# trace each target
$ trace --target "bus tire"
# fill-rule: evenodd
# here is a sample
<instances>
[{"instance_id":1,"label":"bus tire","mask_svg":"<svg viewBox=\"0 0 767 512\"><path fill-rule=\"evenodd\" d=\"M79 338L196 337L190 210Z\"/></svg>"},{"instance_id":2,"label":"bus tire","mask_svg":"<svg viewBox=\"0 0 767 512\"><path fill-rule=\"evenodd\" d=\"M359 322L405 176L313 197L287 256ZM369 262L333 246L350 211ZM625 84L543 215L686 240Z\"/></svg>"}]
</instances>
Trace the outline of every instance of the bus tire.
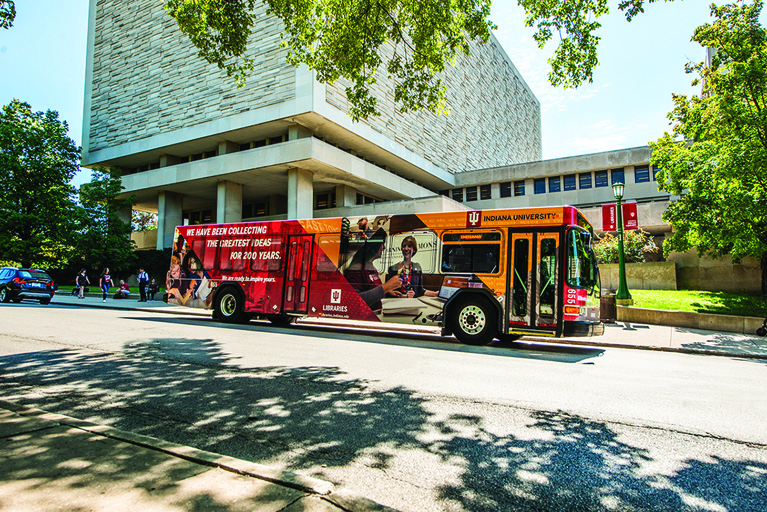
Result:
<instances>
[{"instance_id":1,"label":"bus tire","mask_svg":"<svg viewBox=\"0 0 767 512\"><path fill-rule=\"evenodd\" d=\"M451 330L457 339L462 343L470 345L485 345L494 339L497 334L497 312L486 300L480 297L467 297L451 307L450 316L452 320Z\"/></svg>"},{"instance_id":2,"label":"bus tire","mask_svg":"<svg viewBox=\"0 0 767 512\"><path fill-rule=\"evenodd\" d=\"M242 323L250 318L244 312L244 299L242 293L234 287L230 286L220 291L215 298L214 310L215 318L220 321L228 323Z\"/></svg>"},{"instance_id":3,"label":"bus tire","mask_svg":"<svg viewBox=\"0 0 767 512\"><path fill-rule=\"evenodd\" d=\"M281 326L286 326L291 324L296 321L296 317L292 316L284 315L267 315L267 320L274 325Z\"/></svg>"}]
</instances>

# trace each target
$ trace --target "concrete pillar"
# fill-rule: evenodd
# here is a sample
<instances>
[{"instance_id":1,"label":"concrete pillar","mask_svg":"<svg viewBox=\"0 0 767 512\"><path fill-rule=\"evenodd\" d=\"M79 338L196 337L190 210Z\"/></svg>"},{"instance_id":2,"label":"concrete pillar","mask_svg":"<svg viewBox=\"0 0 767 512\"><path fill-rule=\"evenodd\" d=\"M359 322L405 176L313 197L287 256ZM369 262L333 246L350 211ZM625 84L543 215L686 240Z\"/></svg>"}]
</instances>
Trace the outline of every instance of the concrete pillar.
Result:
<instances>
[{"instance_id":1,"label":"concrete pillar","mask_svg":"<svg viewBox=\"0 0 767 512\"><path fill-rule=\"evenodd\" d=\"M161 191L158 195L158 225L157 248L159 250L172 247L174 234L176 227L183 224L183 195L167 191Z\"/></svg>"},{"instance_id":2,"label":"concrete pillar","mask_svg":"<svg viewBox=\"0 0 767 512\"><path fill-rule=\"evenodd\" d=\"M176 156L167 154L160 155L160 167L165 167L179 164L183 161L181 158Z\"/></svg>"},{"instance_id":3,"label":"concrete pillar","mask_svg":"<svg viewBox=\"0 0 767 512\"><path fill-rule=\"evenodd\" d=\"M290 126L288 130L288 140L293 140L310 137L313 135L313 132L309 129L301 125L296 124Z\"/></svg>"},{"instance_id":4,"label":"concrete pillar","mask_svg":"<svg viewBox=\"0 0 767 512\"><path fill-rule=\"evenodd\" d=\"M223 223L240 222L242 219L242 185L229 181L219 181L217 184L217 196L216 223Z\"/></svg>"},{"instance_id":5,"label":"concrete pillar","mask_svg":"<svg viewBox=\"0 0 767 512\"><path fill-rule=\"evenodd\" d=\"M493 182L495 183L491 183L491 198L494 199L498 199L501 197L500 192L500 182Z\"/></svg>"},{"instance_id":6,"label":"concrete pillar","mask_svg":"<svg viewBox=\"0 0 767 512\"><path fill-rule=\"evenodd\" d=\"M236 152L240 150L240 145L229 141L220 141L218 147L218 156L222 155Z\"/></svg>"},{"instance_id":7,"label":"concrete pillar","mask_svg":"<svg viewBox=\"0 0 767 512\"><path fill-rule=\"evenodd\" d=\"M292 168L288 170L288 204L287 219L307 219L313 217L313 173L309 171L297 168Z\"/></svg>"},{"instance_id":8,"label":"concrete pillar","mask_svg":"<svg viewBox=\"0 0 767 512\"><path fill-rule=\"evenodd\" d=\"M347 185L336 185L336 207L342 207L355 206L357 199L356 200L357 191L356 189Z\"/></svg>"}]
</instances>

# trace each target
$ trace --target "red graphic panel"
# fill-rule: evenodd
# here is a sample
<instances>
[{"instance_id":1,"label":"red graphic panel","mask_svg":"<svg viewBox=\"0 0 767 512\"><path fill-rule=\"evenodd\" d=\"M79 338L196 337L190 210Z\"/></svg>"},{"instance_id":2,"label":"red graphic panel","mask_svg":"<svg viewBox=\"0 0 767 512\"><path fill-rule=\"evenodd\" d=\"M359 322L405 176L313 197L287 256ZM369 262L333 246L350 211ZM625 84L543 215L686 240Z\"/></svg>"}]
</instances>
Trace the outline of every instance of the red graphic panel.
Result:
<instances>
[{"instance_id":1,"label":"red graphic panel","mask_svg":"<svg viewBox=\"0 0 767 512\"><path fill-rule=\"evenodd\" d=\"M615 231L617 228L617 211L616 204L603 204L602 207L602 224L603 222L602 231Z\"/></svg>"},{"instance_id":2,"label":"red graphic panel","mask_svg":"<svg viewBox=\"0 0 767 512\"><path fill-rule=\"evenodd\" d=\"M622 212L623 228L629 230L638 229L637 204L636 202L627 202L622 204Z\"/></svg>"}]
</instances>

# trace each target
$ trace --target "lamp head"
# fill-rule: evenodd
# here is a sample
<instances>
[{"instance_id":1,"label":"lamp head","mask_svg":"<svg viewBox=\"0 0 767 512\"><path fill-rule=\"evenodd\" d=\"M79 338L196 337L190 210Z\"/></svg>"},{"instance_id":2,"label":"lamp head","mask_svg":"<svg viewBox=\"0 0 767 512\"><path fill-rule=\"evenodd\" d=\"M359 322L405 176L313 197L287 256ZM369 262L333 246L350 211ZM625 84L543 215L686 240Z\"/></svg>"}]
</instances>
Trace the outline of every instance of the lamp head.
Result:
<instances>
[{"instance_id":1,"label":"lamp head","mask_svg":"<svg viewBox=\"0 0 767 512\"><path fill-rule=\"evenodd\" d=\"M612 185L614 197L618 200L620 201L623 197L624 191L624 184L620 182L617 182Z\"/></svg>"}]
</instances>

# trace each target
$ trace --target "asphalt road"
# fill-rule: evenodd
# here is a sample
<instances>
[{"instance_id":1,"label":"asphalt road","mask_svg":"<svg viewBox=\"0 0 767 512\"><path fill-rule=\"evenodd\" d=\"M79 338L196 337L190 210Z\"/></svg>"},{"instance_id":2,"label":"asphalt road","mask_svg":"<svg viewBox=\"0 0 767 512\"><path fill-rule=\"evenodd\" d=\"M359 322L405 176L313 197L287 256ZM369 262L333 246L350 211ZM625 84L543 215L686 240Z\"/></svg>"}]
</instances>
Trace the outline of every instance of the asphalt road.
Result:
<instances>
[{"instance_id":1,"label":"asphalt road","mask_svg":"<svg viewBox=\"0 0 767 512\"><path fill-rule=\"evenodd\" d=\"M71 307L0 304L0 398L328 480L347 489L403 511L592 510L648 510L762 511L767 509L767 361L615 349L603 350L559 346L543 350L521 350L511 347L467 347L433 335L405 339L350 331L274 327L254 322L246 326L228 326L208 320L135 311L93 310Z\"/></svg>"}]
</instances>

